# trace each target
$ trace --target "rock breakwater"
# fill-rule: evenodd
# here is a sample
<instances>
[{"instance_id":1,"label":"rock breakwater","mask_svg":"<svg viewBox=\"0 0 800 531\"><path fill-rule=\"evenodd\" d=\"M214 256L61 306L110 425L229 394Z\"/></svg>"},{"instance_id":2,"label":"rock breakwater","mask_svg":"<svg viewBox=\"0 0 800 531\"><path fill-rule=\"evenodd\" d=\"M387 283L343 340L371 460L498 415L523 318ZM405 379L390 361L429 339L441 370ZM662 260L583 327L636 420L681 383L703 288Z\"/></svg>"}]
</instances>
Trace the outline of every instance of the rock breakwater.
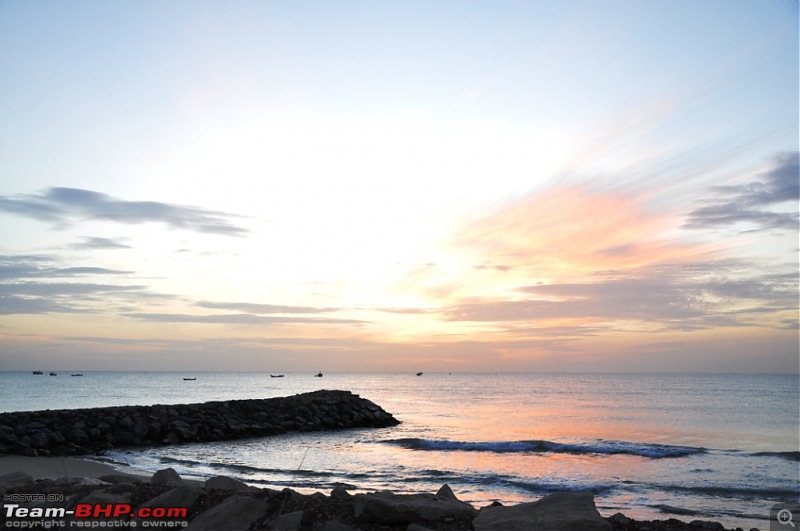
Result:
<instances>
[{"instance_id":1,"label":"rock breakwater","mask_svg":"<svg viewBox=\"0 0 800 531\"><path fill-rule=\"evenodd\" d=\"M292 396L263 399L217 401L189 404L109 407L101 408L0 413L0 455L55 456L86 455L119 448L227 440L266 436L295 431L314 431L374 427L388 427L400 424L393 416L372 402L348 391L322 390Z\"/></svg>"}]
</instances>

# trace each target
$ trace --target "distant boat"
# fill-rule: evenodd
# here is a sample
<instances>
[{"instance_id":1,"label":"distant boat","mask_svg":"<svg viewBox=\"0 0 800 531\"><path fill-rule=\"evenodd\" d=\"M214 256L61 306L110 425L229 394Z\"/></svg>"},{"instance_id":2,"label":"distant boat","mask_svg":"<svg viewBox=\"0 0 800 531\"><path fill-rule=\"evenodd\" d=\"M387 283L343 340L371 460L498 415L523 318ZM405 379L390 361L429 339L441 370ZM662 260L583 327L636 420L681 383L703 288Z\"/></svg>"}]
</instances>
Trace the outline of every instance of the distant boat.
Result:
<instances>
[{"instance_id":1,"label":"distant boat","mask_svg":"<svg viewBox=\"0 0 800 531\"><path fill-rule=\"evenodd\" d=\"M43 371L40 370L36 370L31 372L35 375L43 375Z\"/></svg>"},{"instance_id":2,"label":"distant boat","mask_svg":"<svg viewBox=\"0 0 800 531\"><path fill-rule=\"evenodd\" d=\"M273 378L283 378L284 376L284 374L279 374L275 375L271 374L269 375Z\"/></svg>"},{"instance_id":3,"label":"distant boat","mask_svg":"<svg viewBox=\"0 0 800 531\"><path fill-rule=\"evenodd\" d=\"M422 376L423 374L423 372L418 372L417 371L416 376Z\"/></svg>"},{"instance_id":4,"label":"distant boat","mask_svg":"<svg viewBox=\"0 0 800 531\"><path fill-rule=\"evenodd\" d=\"M50 372L49 375L52 376L57 376L57 373L55 372Z\"/></svg>"},{"instance_id":5,"label":"distant boat","mask_svg":"<svg viewBox=\"0 0 800 531\"><path fill-rule=\"evenodd\" d=\"M319 378L323 377L323 373L321 371L319 372L315 375L313 376L315 377L319 377Z\"/></svg>"},{"instance_id":6,"label":"distant boat","mask_svg":"<svg viewBox=\"0 0 800 531\"><path fill-rule=\"evenodd\" d=\"M84 375L81 373L74 373L72 374L71 375L71 376L76 377L81 377Z\"/></svg>"},{"instance_id":7,"label":"distant boat","mask_svg":"<svg viewBox=\"0 0 800 531\"><path fill-rule=\"evenodd\" d=\"M198 378L194 377L192 378L184 377L183 380L186 381L194 381Z\"/></svg>"}]
</instances>

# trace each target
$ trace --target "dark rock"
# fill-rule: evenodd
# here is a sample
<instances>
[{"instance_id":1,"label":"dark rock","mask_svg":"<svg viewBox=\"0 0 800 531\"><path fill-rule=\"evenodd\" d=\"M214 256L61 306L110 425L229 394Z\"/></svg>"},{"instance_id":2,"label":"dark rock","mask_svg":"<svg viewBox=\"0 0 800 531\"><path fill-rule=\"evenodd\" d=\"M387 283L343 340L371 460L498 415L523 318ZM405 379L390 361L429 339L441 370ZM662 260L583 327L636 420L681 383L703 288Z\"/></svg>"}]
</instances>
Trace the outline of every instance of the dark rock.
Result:
<instances>
[{"instance_id":1,"label":"dark rock","mask_svg":"<svg viewBox=\"0 0 800 531\"><path fill-rule=\"evenodd\" d=\"M430 528L422 526L418 524L414 523L412 523L407 527L405 531L434 531L430 529Z\"/></svg>"},{"instance_id":2,"label":"dark rock","mask_svg":"<svg viewBox=\"0 0 800 531\"><path fill-rule=\"evenodd\" d=\"M150 483L156 485L165 485L174 486L182 484L182 479L173 468L165 468L154 473L150 480Z\"/></svg>"},{"instance_id":3,"label":"dark rock","mask_svg":"<svg viewBox=\"0 0 800 531\"><path fill-rule=\"evenodd\" d=\"M258 489L254 488L239 480L225 476L216 476L205 480L205 489L215 489L234 492L253 491Z\"/></svg>"},{"instance_id":4,"label":"dark rock","mask_svg":"<svg viewBox=\"0 0 800 531\"><path fill-rule=\"evenodd\" d=\"M690 526L696 527L700 529L715 530L724 530L724 526L717 522L706 521L698 520L694 520L689 523Z\"/></svg>"},{"instance_id":5,"label":"dark rock","mask_svg":"<svg viewBox=\"0 0 800 531\"><path fill-rule=\"evenodd\" d=\"M41 449L48 447L49 443L49 438L47 432L43 431L38 431L33 434L30 439L30 445L32 448Z\"/></svg>"},{"instance_id":6,"label":"dark rock","mask_svg":"<svg viewBox=\"0 0 800 531\"><path fill-rule=\"evenodd\" d=\"M343 523L335 519L326 521L323 527L322 526L322 531L361 531L349 525Z\"/></svg>"},{"instance_id":7,"label":"dark rock","mask_svg":"<svg viewBox=\"0 0 800 531\"><path fill-rule=\"evenodd\" d=\"M132 496L132 491L113 492L108 490L94 490L84 497L80 499L80 503L93 504L114 504L123 503L127 504L131 502Z\"/></svg>"},{"instance_id":8,"label":"dark rock","mask_svg":"<svg viewBox=\"0 0 800 531\"><path fill-rule=\"evenodd\" d=\"M191 521L187 529L194 531L217 531L221 530L234 531L245 531L250 528L252 524L267 512L267 504L258 500L238 495L234 495L226 499L221 503L207 510Z\"/></svg>"},{"instance_id":9,"label":"dark rock","mask_svg":"<svg viewBox=\"0 0 800 531\"><path fill-rule=\"evenodd\" d=\"M532 529L539 531L569 531L579 529L583 531L611 531L611 525L600 515L595 506L593 493L557 493L545 497L536 502L526 503L508 507L489 507L482 509L473 522L473 531L494 531L500 529L507 531L528 531Z\"/></svg>"},{"instance_id":10,"label":"dark rock","mask_svg":"<svg viewBox=\"0 0 800 531\"><path fill-rule=\"evenodd\" d=\"M67 433L67 440L78 445L85 445L89 443L89 437L87 433L82 429L78 427L72 427Z\"/></svg>"},{"instance_id":11,"label":"dark rock","mask_svg":"<svg viewBox=\"0 0 800 531\"><path fill-rule=\"evenodd\" d=\"M278 517L270 522L269 527L270 531L298 531L300 530L303 514L303 510L292 512Z\"/></svg>"},{"instance_id":12,"label":"dark rock","mask_svg":"<svg viewBox=\"0 0 800 531\"><path fill-rule=\"evenodd\" d=\"M138 484L143 482L142 479L137 477L123 474L110 474L108 475L100 476L98 479L107 483L115 485L120 484Z\"/></svg>"},{"instance_id":13,"label":"dark rock","mask_svg":"<svg viewBox=\"0 0 800 531\"><path fill-rule=\"evenodd\" d=\"M459 501L450 487L446 483L435 493L436 498L454 501Z\"/></svg>"},{"instance_id":14,"label":"dark rock","mask_svg":"<svg viewBox=\"0 0 800 531\"><path fill-rule=\"evenodd\" d=\"M31 475L18 471L0 476L0 491L3 491L9 488L13 487L30 485L34 484L34 480Z\"/></svg>"},{"instance_id":15,"label":"dark rock","mask_svg":"<svg viewBox=\"0 0 800 531\"><path fill-rule=\"evenodd\" d=\"M133 443L136 438L133 432L124 430L116 430L113 436L113 440L116 444L121 445L129 445Z\"/></svg>"},{"instance_id":16,"label":"dark rock","mask_svg":"<svg viewBox=\"0 0 800 531\"><path fill-rule=\"evenodd\" d=\"M345 487L341 486L337 486L332 489L331 494L331 498L339 500L349 500L352 496Z\"/></svg>"},{"instance_id":17,"label":"dark rock","mask_svg":"<svg viewBox=\"0 0 800 531\"><path fill-rule=\"evenodd\" d=\"M618 512L609 518L610 521L617 523L623 526L631 525L632 520L623 514Z\"/></svg>"},{"instance_id":18,"label":"dark rock","mask_svg":"<svg viewBox=\"0 0 800 531\"><path fill-rule=\"evenodd\" d=\"M165 508L176 507L191 509L203 493L203 489L196 485L182 485L155 497L143 504L144 507L161 507Z\"/></svg>"},{"instance_id":19,"label":"dark rock","mask_svg":"<svg viewBox=\"0 0 800 531\"><path fill-rule=\"evenodd\" d=\"M451 499L441 498L428 494L398 495L388 492L378 492L367 494L356 494L353 498L353 506L356 519L360 521L367 521L385 524L397 524L410 523L420 519L428 521L436 521L446 517L465 518L472 518L477 512L471 505Z\"/></svg>"}]
</instances>

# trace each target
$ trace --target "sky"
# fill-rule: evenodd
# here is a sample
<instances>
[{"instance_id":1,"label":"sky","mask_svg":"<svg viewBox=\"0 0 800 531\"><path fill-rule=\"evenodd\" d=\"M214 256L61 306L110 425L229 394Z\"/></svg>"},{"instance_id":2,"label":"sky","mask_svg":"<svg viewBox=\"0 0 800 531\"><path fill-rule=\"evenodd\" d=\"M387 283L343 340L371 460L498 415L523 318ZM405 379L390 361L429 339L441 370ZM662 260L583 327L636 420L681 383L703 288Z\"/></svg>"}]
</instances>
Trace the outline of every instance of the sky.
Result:
<instances>
[{"instance_id":1,"label":"sky","mask_svg":"<svg viewBox=\"0 0 800 531\"><path fill-rule=\"evenodd\" d=\"M0 370L477 371L725 372L798 373L798 3L794 0L594 0L455 2L99 1L0 1Z\"/></svg>"}]
</instances>

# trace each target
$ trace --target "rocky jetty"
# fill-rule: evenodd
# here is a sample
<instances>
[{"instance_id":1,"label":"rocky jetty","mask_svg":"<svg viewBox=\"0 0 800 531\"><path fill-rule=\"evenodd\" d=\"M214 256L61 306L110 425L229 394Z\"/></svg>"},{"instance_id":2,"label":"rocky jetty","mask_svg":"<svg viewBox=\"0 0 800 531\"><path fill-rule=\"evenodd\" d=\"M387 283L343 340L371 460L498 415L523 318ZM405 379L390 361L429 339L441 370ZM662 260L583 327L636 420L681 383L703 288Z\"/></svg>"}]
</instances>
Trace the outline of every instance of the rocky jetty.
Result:
<instances>
[{"instance_id":1,"label":"rocky jetty","mask_svg":"<svg viewBox=\"0 0 800 531\"><path fill-rule=\"evenodd\" d=\"M460 500L446 484L435 494L395 494L388 492L352 494L342 487L335 487L329 496L319 493L304 495L290 489L276 490L255 488L229 477L213 477L205 481L183 481L173 469L164 469L149 478L115 474L92 478L68 478L37 480L20 471L0 477L0 491L7 503L17 504L12 515L8 510L0 518L0 528L13 528L48 521L50 527L155 527L184 528L197 531L234 531L257 530L288 531L571 531L680 531L725 530L723 526L714 522L698 521L687 523L676 520L638 522L619 514L605 518L596 510L592 493L555 493L534 502L508 506L495 503L479 510ZM76 513L58 515L57 508Z\"/></svg>"},{"instance_id":2,"label":"rocky jetty","mask_svg":"<svg viewBox=\"0 0 800 531\"><path fill-rule=\"evenodd\" d=\"M6 413L0 414L0 455L65 456L95 454L109 449L238 439L273 435L295 431L314 431L369 427L390 427L399 423L394 417L372 402L348 391L321 390L292 396L263 399L218 401L189 404L115 407Z\"/></svg>"}]
</instances>

